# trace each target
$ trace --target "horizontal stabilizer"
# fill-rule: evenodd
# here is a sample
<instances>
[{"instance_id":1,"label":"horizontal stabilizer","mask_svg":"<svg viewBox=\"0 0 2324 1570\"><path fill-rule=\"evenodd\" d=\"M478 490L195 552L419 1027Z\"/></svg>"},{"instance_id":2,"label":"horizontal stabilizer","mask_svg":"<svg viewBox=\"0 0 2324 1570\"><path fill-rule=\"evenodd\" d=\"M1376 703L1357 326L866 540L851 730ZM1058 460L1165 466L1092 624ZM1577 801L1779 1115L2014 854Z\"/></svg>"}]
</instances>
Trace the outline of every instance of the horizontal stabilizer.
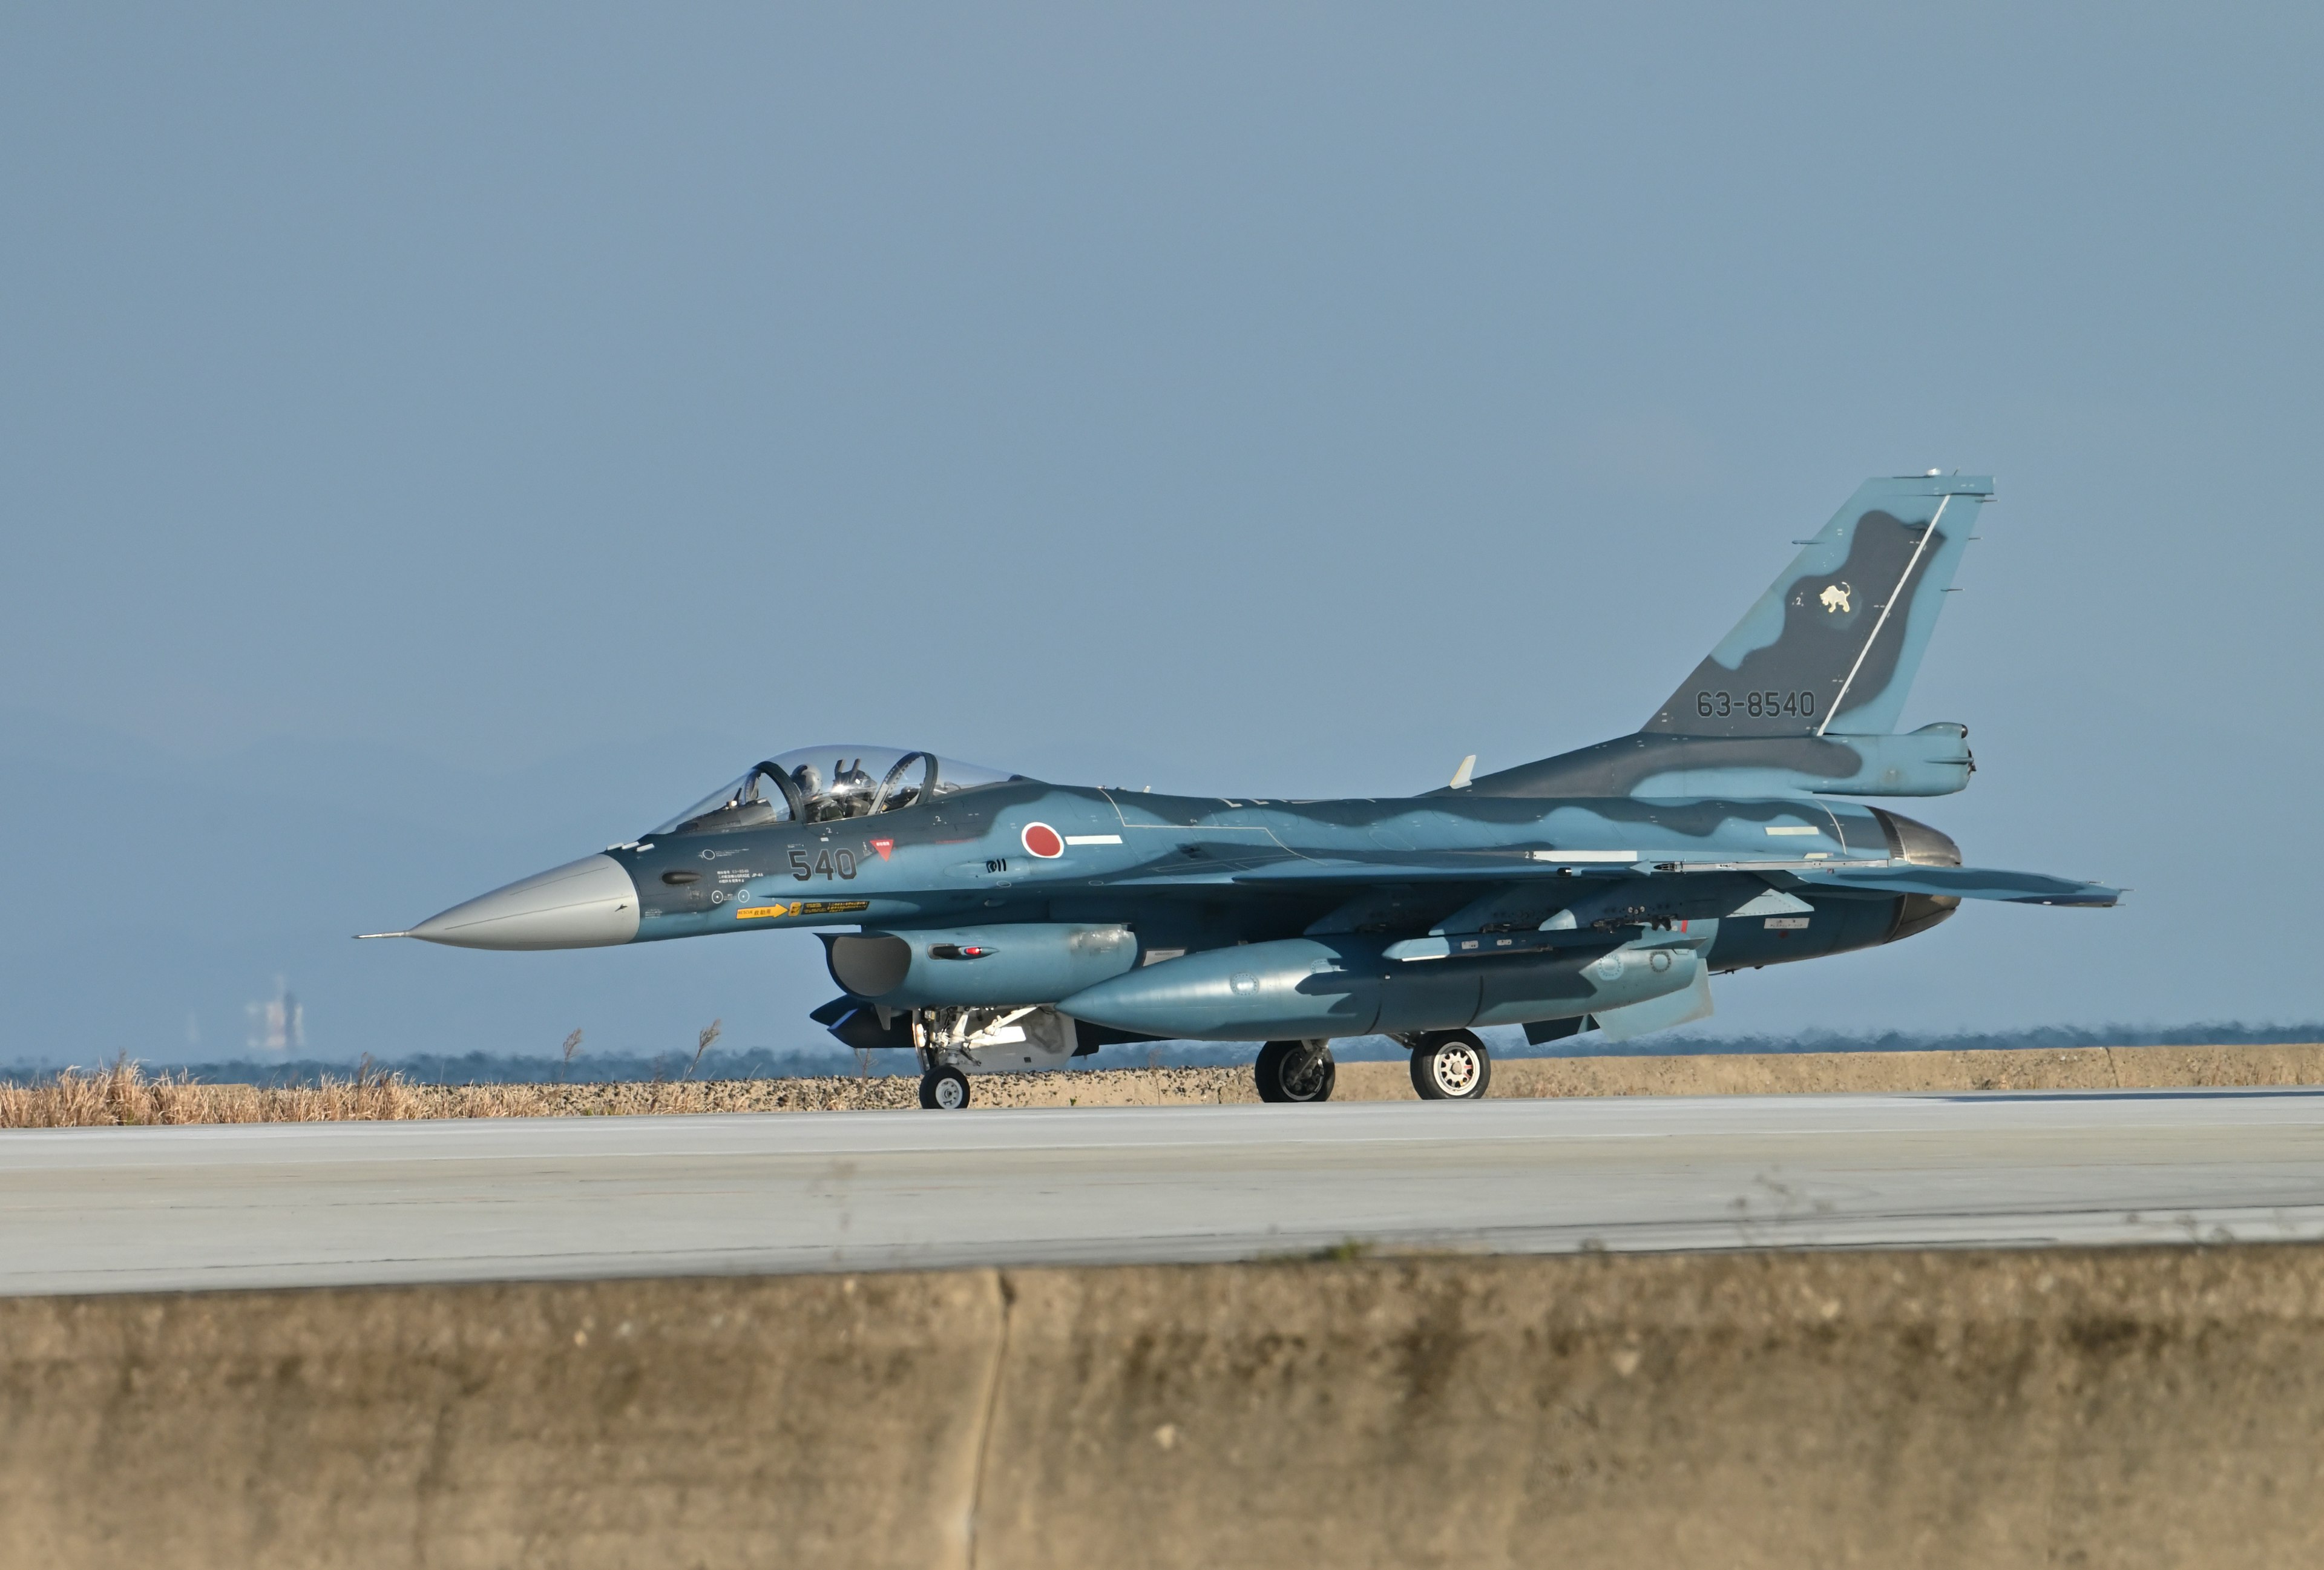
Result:
<instances>
[{"instance_id":1,"label":"horizontal stabilizer","mask_svg":"<svg viewBox=\"0 0 2324 1570\"><path fill-rule=\"evenodd\" d=\"M1970 867L1918 865L1854 868L1836 865L1810 872L1788 872L1786 882L1819 890L1856 891L1880 896L1907 893L2046 905L2106 908L2116 905L2123 891L2105 886L2033 873Z\"/></svg>"}]
</instances>

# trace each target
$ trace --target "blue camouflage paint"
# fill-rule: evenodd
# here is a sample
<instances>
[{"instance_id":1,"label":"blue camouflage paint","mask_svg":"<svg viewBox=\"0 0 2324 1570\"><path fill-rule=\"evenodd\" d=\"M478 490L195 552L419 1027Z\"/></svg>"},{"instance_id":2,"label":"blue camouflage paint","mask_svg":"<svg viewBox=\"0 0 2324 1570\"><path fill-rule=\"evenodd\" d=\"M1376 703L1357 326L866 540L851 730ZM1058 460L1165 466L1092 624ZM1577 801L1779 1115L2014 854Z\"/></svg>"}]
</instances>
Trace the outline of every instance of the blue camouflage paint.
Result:
<instances>
[{"instance_id":1,"label":"blue camouflage paint","mask_svg":"<svg viewBox=\"0 0 2324 1570\"><path fill-rule=\"evenodd\" d=\"M798 927L822 931L845 997L817 1014L844 1039L897 1043L914 1010L990 1006L1013 1019L1044 1007L1117 1033L1237 1039L1317 1039L1378 1031L1420 1036L1480 1024L1554 1024L1637 1008L1636 1030L1702 1012L1703 974L1814 957L1896 940L1942 921L1964 898L2081 906L2113 904L2116 890L2060 878L1969 867L1938 830L1850 797L1933 796L1961 790L1974 769L1964 726L1943 723L1897 734L1903 703L1991 484L1986 477L1917 476L1867 482L1638 733L1414 797L1293 801L1158 795L992 775L919 753L839 747L784 755L656 835L608 851L637 893L632 915L601 877L570 883L609 905L601 941L650 941ZM525 947L448 920L492 895L414 929L433 940Z\"/></svg>"},{"instance_id":2,"label":"blue camouflage paint","mask_svg":"<svg viewBox=\"0 0 2324 1570\"><path fill-rule=\"evenodd\" d=\"M1989 476L1876 478L1866 482L1643 728L1649 733L1713 736L1885 734L1894 729L1980 508L1994 494ZM1768 695L1777 698L1773 706L1751 700Z\"/></svg>"}]
</instances>

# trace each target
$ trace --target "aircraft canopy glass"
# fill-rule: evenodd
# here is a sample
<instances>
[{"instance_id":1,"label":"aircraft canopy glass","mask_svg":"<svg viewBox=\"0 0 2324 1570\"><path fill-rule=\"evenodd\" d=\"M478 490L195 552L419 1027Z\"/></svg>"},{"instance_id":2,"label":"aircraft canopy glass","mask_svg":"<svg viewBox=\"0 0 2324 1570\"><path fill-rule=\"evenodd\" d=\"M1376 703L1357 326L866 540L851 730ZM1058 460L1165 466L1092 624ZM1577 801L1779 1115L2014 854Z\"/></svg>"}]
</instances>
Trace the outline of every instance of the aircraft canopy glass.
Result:
<instances>
[{"instance_id":1,"label":"aircraft canopy glass","mask_svg":"<svg viewBox=\"0 0 2324 1570\"><path fill-rule=\"evenodd\" d=\"M794 750L761 762L743 776L650 831L648 838L676 834L722 833L783 822L820 822L891 811L1020 776L937 756L927 752L844 743Z\"/></svg>"}]
</instances>

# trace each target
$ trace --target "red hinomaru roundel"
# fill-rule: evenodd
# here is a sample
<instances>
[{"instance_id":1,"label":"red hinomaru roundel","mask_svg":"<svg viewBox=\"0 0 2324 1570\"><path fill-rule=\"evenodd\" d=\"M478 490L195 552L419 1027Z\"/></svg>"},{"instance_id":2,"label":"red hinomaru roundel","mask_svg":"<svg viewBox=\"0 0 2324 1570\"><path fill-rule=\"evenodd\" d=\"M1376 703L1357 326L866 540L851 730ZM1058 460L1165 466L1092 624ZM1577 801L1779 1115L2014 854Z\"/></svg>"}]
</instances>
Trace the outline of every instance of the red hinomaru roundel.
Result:
<instances>
[{"instance_id":1,"label":"red hinomaru roundel","mask_svg":"<svg viewBox=\"0 0 2324 1570\"><path fill-rule=\"evenodd\" d=\"M1039 859L1054 859L1063 855L1065 845L1062 837L1056 829L1045 823L1034 822L1025 826L1020 836L1024 847L1028 854Z\"/></svg>"}]
</instances>

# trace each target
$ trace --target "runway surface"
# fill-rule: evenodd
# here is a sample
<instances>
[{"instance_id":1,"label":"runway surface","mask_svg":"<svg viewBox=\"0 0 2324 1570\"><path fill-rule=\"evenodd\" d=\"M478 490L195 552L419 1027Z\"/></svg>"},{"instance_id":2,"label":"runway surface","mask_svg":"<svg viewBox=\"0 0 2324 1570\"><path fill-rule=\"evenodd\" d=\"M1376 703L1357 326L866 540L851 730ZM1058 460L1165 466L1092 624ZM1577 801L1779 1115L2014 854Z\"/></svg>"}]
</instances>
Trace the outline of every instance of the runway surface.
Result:
<instances>
[{"instance_id":1,"label":"runway surface","mask_svg":"<svg viewBox=\"0 0 2324 1570\"><path fill-rule=\"evenodd\" d=\"M1666 1099L750 1115L0 1131L0 1294L1019 1264L1204 1261L1299 1253L1346 1242L1508 1252L2324 1239L2324 1093L2280 1091Z\"/></svg>"}]
</instances>

